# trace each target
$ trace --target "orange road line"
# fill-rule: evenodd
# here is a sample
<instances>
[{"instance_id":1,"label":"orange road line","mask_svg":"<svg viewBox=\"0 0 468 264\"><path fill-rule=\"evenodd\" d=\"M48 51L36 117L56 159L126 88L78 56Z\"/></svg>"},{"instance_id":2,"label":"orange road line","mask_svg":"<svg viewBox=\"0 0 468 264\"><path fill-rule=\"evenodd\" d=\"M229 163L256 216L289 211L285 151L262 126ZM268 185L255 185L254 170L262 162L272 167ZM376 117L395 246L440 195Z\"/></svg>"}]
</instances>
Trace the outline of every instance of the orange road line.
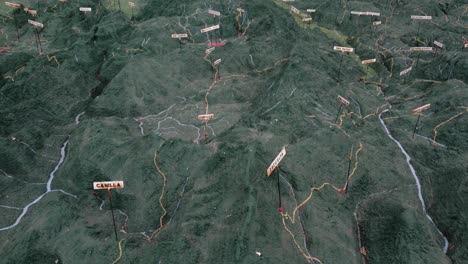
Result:
<instances>
[{"instance_id":1,"label":"orange road line","mask_svg":"<svg viewBox=\"0 0 468 264\"><path fill-rule=\"evenodd\" d=\"M354 112L350 112L349 111L348 116L350 116L354 115L361 119L362 119L364 118L360 115Z\"/></svg>"},{"instance_id":2,"label":"orange road line","mask_svg":"<svg viewBox=\"0 0 468 264\"><path fill-rule=\"evenodd\" d=\"M17 75L23 71L24 70L26 66L24 65L20 67L15 71L15 75Z\"/></svg>"},{"instance_id":3,"label":"orange road line","mask_svg":"<svg viewBox=\"0 0 468 264\"><path fill-rule=\"evenodd\" d=\"M218 80L226 80L232 78L242 77L244 78L249 76L251 75L245 74L232 74L234 75L224 76L226 77L222 77Z\"/></svg>"},{"instance_id":4,"label":"orange road line","mask_svg":"<svg viewBox=\"0 0 468 264\"><path fill-rule=\"evenodd\" d=\"M391 117L383 118L381 119L386 120L398 119L404 117L413 116L413 114L409 114L405 115ZM420 115L424 116L423 114Z\"/></svg>"},{"instance_id":5,"label":"orange road line","mask_svg":"<svg viewBox=\"0 0 468 264\"><path fill-rule=\"evenodd\" d=\"M242 34L242 36L246 36L244 35L248 32L247 31L249 28L251 24L250 20L249 19L248 24L246 28Z\"/></svg>"},{"instance_id":6,"label":"orange road line","mask_svg":"<svg viewBox=\"0 0 468 264\"><path fill-rule=\"evenodd\" d=\"M205 114L209 114L209 107L208 96L210 92L219 81L234 78L244 78L250 76L249 74L235 74L222 77L219 78L219 72L217 68L215 68L215 76L213 81L205 95L204 99L205 105ZM289 60L289 58L284 58L277 61L271 66L259 71L260 70L256 70L258 73L271 69L281 62ZM207 127L208 125L208 121L205 121L204 126L204 130L203 134L206 134ZM204 60L208 62L212 65L212 62L207 59L207 58L209 54L204 55ZM245 34L245 33L247 29L246 29L243 34Z\"/></svg>"},{"instance_id":7,"label":"orange road line","mask_svg":"<svg viewBox=\"0 0 468 264\"><path fill-rule=\"evenodd\" d=\"M59 66L60 64L56 58L56 56L50 56L50 58L47 54L47 58L49 62L53 60L55 60L55 61Z\"/></svg>"},{"instance_id":8,"label":"orange road line","mask_svg":"<svg viewBox=\"0 0 468 264\"><path fill-rule=\"evenodd\" d=\"M118 263L121 258L123 254L122 245L122 241L126 240L125 239L121 239L118 243L119 251L119 255L116 260L114 260L112 264L114 264Z\"/></svg>"},{"instance_id":9,"label":"orange road line","mask_svg":"<svg viewBox=\"0 0 468 264\"><path fill-rule=\"evenodd\" d=\"M346 113L344 111L342 115L341 114L339 120L340 120L339 124L336 126L339 128L341 128L342 125L345 117L346 117Z\"/></svg>"},{"instance_id":10,"label":"orange road line","mask_svg":"<svg viewBox=\"0 0 468 264\"><path fill-rule=\"evenodd\" d=\"M301 247L295 238L295 235L290 230L287 226L285 222L285 218L283 216L282 221L283 225L286 231L289 233L293 240L295 244L301 253L306 259L308 263L312 263L315 261L321 264L324 264L318 258L310 256L310 254L308 253L306 254Z\"/></svg>"},{"instance_id":11,"label":"orange road line","mask_svg":"<svg viewBox=\"0 0 468 264\"><path fill-rule=\"evenodd\" d=\"M306 254L302 248L299 245L296 240L294 235L287 226L285 220L286 219L290 220L291 224L295 224L296 220L296 216L298 215L298 210L303 206L309 202L313 195L314 191L318 191L322 190L325 186L329 186L335 190L335 191L340 192L348 186L348 183L354 175L358 167L359 162L358 158L358 154L360 153L364 146L361 142L359 147L356 151L354 155L355 159L355 163L353 168L351 172L348 176L343 188L339 188L328 182L323 183L320 187L312 187L309 196L301 203L294 208L293 212L292 217L287 213L282 214L282 221L285 229L291 236L294 242L302 254L306 259L310 263L317 262L322 264L322 262L317 258L310 256L310 254ZM353 146L350 152L349 157L352 161L352 156Z\"/></svg>"},{"instance_id":12,"label":"orange road line","mask_svg":"<svg viewBox=\"0 0 468 264\"><path fill-rule=\"evenodd\" d=\"M467 111L468 111L467 109L465 112L461 112L452 117L445 121L439 124L435 127L433 131L434 131L434 135L433 139L434 143L436 143L436 139L438 134L438 129L442 126L454 119L463 114Z\"/></svg>"},{"instance_id":13,"label":"orange road line","mask_svg":"<svg viewBox=\"0 0 468 264\"><path fill-rule=\"evenodd\" d=\"M355 172L357 169L359 163L358 156L359 152L363 149L363 145L364 144L360 143L360 147L359 148L356 152L354 156L355 156L355 162L354 167L351 173L348 177L348 181L351 180L352 176L356 173Z\"/></svg>"},{"instance_id":14,"label":"orange road line","mask_svg":"<svg viewBox=\"0 0 468 264\"><path fill-rule=\"evenodd\" d=\"M235 19L237 23L239 31L240 29L241 31L241 27L240 20L241 12L238 11L238 14L237 14Z\"/></svg>"},{"instance_id":15,"label":"orange road line","mask_svg":"<svg viewBox=\"0 0 468 264\"><path fill-rule=\"evenodd\" d=\"M155 166L160 175L163 177L163 186L159 200L160 205L162 209L165 212L161 215L160 220L160 230L163 226L163 219L167 212L163 204L162 200L164 196L166 185L167 179L165 175L161 170L158 164L157 163L157 151L155 151L154 156L154 160L153 158L154 164Z\"/></svg>"},{"instance_id":16,"label":"orange road line","mask_svg":"<svg viewBox=\"0 0 468 264\"><path fill-rule=\"evenodd\" d=\"M235 19L237 23L238 27L239 31L240 29L239 36L240 37L245 36L246 33L249 28L251 23L249 19L248 22L247 26L244 31L245 32L241 32L241 28L240 17L242 13L241 12L237 12L239 13L237 14Z\"/></svg>"},{"instance_id":17,"label":"orange road line","mask_svg":"<svg viewBox=\"0 0 468 264\"><path fill-rule=\"evenodd\" d=\"M128 215L127 217L124 224L122 225L120 231L126 233L127 233L126 230L127 230L128 220Z\"/></svg>"},{"instance_id":18,"label":"orange road line","mask_svg":"<svg viewBox=\"0 0 468 264\"><path fill-rule=\"evenodd\" d=\"M139 51L142 52L145 50L138 48L125 48L125 51L126 53L131 52L135 52Z\"/></svg>"},{"instance_id":19,"label":"orange road line","mask_svg":"<svg viewBox=\"0 0 468 264\"><path fill-rule=\"evenodd\" d=\"M218 79L219 72L216 68L215 76L213 81L204 97L205 105L205 114L209 114L209 106L208 97L209 93L219 81L228 79L233 78L242 77L246 77L250 75L246 74L237 74L231 75L224 77L222 77ZM206 134L206 129L208 125L208 120L206 120L204 126L204 134Z\"/></svg>"},{"instance_id":20,"label":"orange road line","mask_svg":"<svg viewBox=\"0 0 468 264\"><path fill-rule=\"evenodd\" d=\"M371 116L376 116L381 108L386 106L389 104L387 103L383 105L378 107L375 112L376 113L369 114L363 117L360 115L354 112L351 112L347 113L348 116L350 116L354 115L361 119L365 119ZM340 123L336 126L340 128L341 127L344 120L345 115L346 117L346 113L343 113L340 117Z\"/></svg>"},{"instance_id":21,"label":"orange road line","mask_svg":"<svg viewBox=\"0 0 468 264\"><path fill-rule=\"evenodd\" d=\"M363 117L363 119L365 119L371 116L376 116L378 115L380 110L386 106L389 106L391 109L391 105L388 104L388 103L384 103L386 104L380 106L376 109L375 113L370 114Z\"/></svg>"},{"instance_id":22,"label":"orange road line","mask_svg":"<svg viewBox=\"0 0 468 264\"><path fill-rule=\"evenodd\" d=\"M161 207L163 211L164 211L159 220L160 224L159 228L156 229L151 235L152 236L145 236L148 242L151 242L154 237L162 230L165 225L163 223L163 219L167 212L162 202L164 195L166 187L167 181L166 175L162 172L158 164L157 163L157 152L156 150L154 156L153 161L155 166L158 172L163 178L163 186L159 200L160 207Z\"/></svg>"},{"instance_id":23,"label":"orange road line","mask_svg":"<svg viewBox=\"0 0 468 264\"><path fill-rule=\"evenodd\" d=\"M325 187L325 186L329 186L339 192L340 190L341 189L337 187L331 184L332 183L325 182L319 187L312 187L309 195L303 202L294 208L292 217L287 214L286 212L286 214L292 223L294 224L296 219L297 211L303 206L312 198L314 191L319 191Z\"/></svg>"},{"instance_id":24,"label":"orange road line","mask_svg":"<svg viewBox=\"0 0 468 264\"><path fill-rule=\"evenodd\" d=\"M209 53L207 54L205 54L204 59L206 61L211 64L212 64L212 62L206 58L211 54Z\"/></svg>"},{"instance_id":25,"label":"orange road line","mask_svg":"<svg viewBox=\"0 0 468 264\"><path fill-rule=\"evenodd\" d=\"M261 70L254 70L258 73L262 73L261 72L267 71L274 68L276 65L284 61L288 61L290 59L288 58L284 58L282 59L281 59L275 62L273 66L267 67Z\"/></svg>"}]
</instances>

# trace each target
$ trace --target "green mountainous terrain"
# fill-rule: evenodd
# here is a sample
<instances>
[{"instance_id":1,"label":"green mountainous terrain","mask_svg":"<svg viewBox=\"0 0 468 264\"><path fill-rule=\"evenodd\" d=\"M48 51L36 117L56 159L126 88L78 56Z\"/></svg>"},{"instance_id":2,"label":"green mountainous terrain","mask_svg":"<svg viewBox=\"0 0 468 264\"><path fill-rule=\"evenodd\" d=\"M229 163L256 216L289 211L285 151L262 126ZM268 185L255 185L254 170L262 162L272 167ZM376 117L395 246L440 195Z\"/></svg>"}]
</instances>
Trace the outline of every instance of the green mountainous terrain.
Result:
<instances>
[{"instance_id":1,"label":"green mountainous terrain","mask_svg":"<svg viewBox=\"0 0 468 264\"><path fill-rule=\"evenodd\" d=\"M381 1L255 0L135 0L133 8L127 1L80 1L21 0L19 9L3 4L0 8L0 252L0 263L146 263L461 263L468 263L468 48L464 48L464 38L468 38L468 2L460 0ZM93 190L93 181L124 181L125 188L112 190L112 210L106 190ZM266 170L284 146L287 155L269 177ZM201 29L220 24L220 28L202 34ZM431 107L414 115L413 110L429 103ZM352 52L335 51L333 46L353 48ZM214 114L210 121L198 120L204 114ZM414 51L415 47L432 47L432 51ZM172 34L187 34L187 38L172 38ZM43 23L44 27L36 27L27 20ZM91 12L81 12L79 7L91 7ZM376 58L375 62L363 65L362 61ZM210 14L208 10L220 11L220 16ZM116 240L112 219L114 215L117 234ZM420 20L410 16L431 16ZM37 10L37 16L24 11Z\"/></svg>"}]
</instances>

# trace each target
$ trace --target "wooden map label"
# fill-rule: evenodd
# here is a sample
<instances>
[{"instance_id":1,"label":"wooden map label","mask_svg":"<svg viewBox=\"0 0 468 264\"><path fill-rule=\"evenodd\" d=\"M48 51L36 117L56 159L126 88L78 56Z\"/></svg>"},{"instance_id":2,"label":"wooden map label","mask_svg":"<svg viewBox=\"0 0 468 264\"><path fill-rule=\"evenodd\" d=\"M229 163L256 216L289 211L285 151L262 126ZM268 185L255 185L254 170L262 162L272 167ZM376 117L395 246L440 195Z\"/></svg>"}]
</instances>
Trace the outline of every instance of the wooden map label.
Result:
<instances>
[{"instance_id":1,"label":"wooden map label","mask_svg":"<svg viewBox=\"0 0 468 264\"><path fill-rule=\"evenodd\" d=\"M206 121L210 120L214 118L214 114L205 114L201 115L198 115L198 120L205 121Z\"/></svg>"},{"instance_id":2,"label":"wooden map label","mask_svg":"<svg viewBox=\"0 0 468 264\"><path fill-rule=\"evenodd\" d=\"M211 10L212 9L208 10L208 13L215 16L220 16L221 14L219 11Z\"/></svg>"},{"instance_id":3,"label":"wooden map label","mask_svg":"<svg viewBox=\"0 0 468 264\"><path fill-rule=\"evenodd\" d=\"M400 72L400 76L406 75L408 73L412 71L412 67L409 68L404 70Z\"/></svg>"},{"instance_id":4,"label":"wooden map label","mask_svg":"<svg viewBox=\"0 0 468 264\"><path fill-rule=\"evenodd\" d=\"M200 33L204 33L212 31L220 28L219 24L217 25L212 26L205 28L204 28L200 30L202 32Z\"/></svg>"},{"instance_id":5,"label":"wooden map label","mask_svg":"<svg viewBox=\"0 0 468 264\"><path fill-rule=\"evenodd\" d=\"M354 52L354 48L345 47L335 46L334 46L333 50L341 51L341 58L338 73L337 81L340 82L341 70L341 69L343 58L344 51L345 52L351 53Z\"/></svg>"},{"instance_id":6,"label":"wooden map label","mask_svg":"<svg viewBox=\"0 0 468 264\"><path fill-rule=\"evenodd\" d=\"M172 38L176 39L175 38L181 39L179 38L187 38L188 36L188 34L172 34L171 37Z\"/></svg>"},{"instance_id":7,"label":"wooden map label","mask_svg":"<svg viewBox=\"0 0 468 264\"><path fill-rule=\"evenodd\" d=\"M374 59L364 60L363 59L362 64L365 64L363 65L368 64L375 63L376 61L375 57Z\"/></svg>"},{"instance_id":8,"label":"wooden map label","mask_svg":"<svg viewBox=\"0 0 468 264\"><path fill-rule=\"evenodd\" d=\"M433 51L433 48L431 47L412 47L411 46L410 51Z\"/></svg>"},{"instance_id":9,"label":"wooden map label","mask_svg":"<svg viewBox=\"0 0 468 264\"><path fill-rule=\"evenodd\" d=\"M351 14L356 15L362 16L360 15L367 16L380 16L380 13L374 12L365 12L355 11L351 11Z\"/></svg>"},{"instance_id":10,"label":"wooden map label","mask_svg":"<svg viewBox=\"0 0 468 264\"><path fill-rule=\"evenodd\" d=\"M222 60L221 59L217 59L217 60L213 62L214 67L215 66L221 63Z\"/></svg>"},{"instance_id":11,"label":"wooden map label","mask_svg":"<svg viewBox=\"0 0 468 264\"><path fill-rule=\"evenodd\" d=\"M92 10L92 8L88 7L81 7L80 6L79 11L84 12L91 12Z\"/></svg>"},{"instance_id":12,"label":"wooden map label","mask_svg":"<svg viewBox=\"0 0 468 264\"><path fill-rule=\"evenodd\" d=\"M315 13L316 11L316 9L307 9L306 12L311 13Z\"/></svg>"},{"instance_id":13,"label":"wooden map label","mask_svg":"<svg viewBox=\"0 0 468 264\"><path fill-rule=\"evenodd\" d=\"M337 97L338 101L341 101L339 102L347 107L349 107L350 103L350 102L341 96L338 95Z\"/></svg>"},{"instance_id":14,"label":"wooden map label","mask_svg":"<svg viewBox=\"0 0 468 264\"><path fill-rule=\"evenodd\" d=\"M35 26L43 28L44 26L43 24L35 21L31 20L28 19L28 23L29 23ZM29 11L31 11L30 9Z\"/></svg>"},{"instance_id":15,"label":"wooden map label","mask_svg":"<svg viewBox=\"0 0 468 264\"><path fill-rule=\"evenodd\" d=\"M37 16L37 11L35 10L30 9L26 8L24 10L29 14L33 16Z\"/></svg>"},{"instance_id":16,"label":"wooden map label","mask_svg":"<svg viewBox=\"0 0 468 264\"><path fill-rule=\"evenodd\" d=\"M114 230L116 241L118 241L117 229L116 227L114 213L112 203L112 189L120 189L124 188L124 182L122 181L111 181L107 182L93 182L93 186L95 190L106 189L107 189L107 192L110 206L112 215L112 218Z\"/></svg>"},{"instance_id":17,"label":"wooden map label","mask_svg":"<svg viewBox=\"0 0 468 264\"><path fill-rule=\"evenodd\" d=\"M334 45L334 50L345 52L354 52L354 48L345 47L335 46Z\"/></svg>"},{"instance_id":18,"label":"wooden map label","mask_svg":"<svg viewBox=\"0 0 468 264\"><path fill-rule=\"evenodd\" d=\"M299 9L298 9L293 6L291 6L290 9L291 12L295 14L300 15L300 13L301 13Z\"/></svg>"},{"instance_id":19,"label":"wooden map label","mask_svg":"<svg viewBox=\"0 0 468 264\"><path fill-rule=\"evenodd\" d=\"M351 14L356 15L362 15L366 12L352 11L351 11Z\"/></svg>"},{"instance_id":20,"label":"wooden map label","mask_svg":"<svg viewBox=\"0 0 468 264\"><path fill-rule=\"evenodd\" d=\"M434 41L434 44L440 48L444 48L444 44L440 43L442 42Z\"/></svg>"},{"instance_id":21,"label":"wooden map label","mask_svg":"<svg viewBox=\"0 0 468 264\"><path fill-rule=\"evenodd\" d=\"M205 54L207 55L214 51L215 49L215 47L211 47L211 48L205 50Z\"/></svg>"},{"instance_id":22,"label":"wooden map label","mask_svg":"<svg viewBox=\"0 0 468 264\"><path fill-rule=\"evenodd\" d=\"M429 109L431 106L431 104L427 104L425 105L424 105L420 107L416 108L412 110L412 114L419 114L423 111Z\"/></svg>"},{"instance_id":23,"label":"wooden map label","mask_svg":"<svg viewBox=\"0 0 468 264\"><path fill-rule=\"evenodd\" d=\"M271 164L268 168L267 171L267 176L270 176L273 171L279 164L286 154L286 150L284 146L278 155Z\"/></svg>"},{"instance_id":24,"label":"wooden map label","mask_svg":"<svg viewBox=\"0 0 468 264\"><path fill-rule=\"evenodd\" d=\"M13 8L17 9L21 7L21 5L19 4L17 4L9 2L5 2L5 6L6 5Z\"/></svg>"},{"instance_id":25,"label":"wooden map label","mask_svg":"<svg viewBox=\"0 0 468 264\"><path fill-rule=\"evenodd\" d=\"M367 15L370 16L380 16L380 13L374 12L367 12Z\"/></svg>"},{"instance_id":26,"label":"wooden map label","mask_svg":"<svg viewBox=\"0 0 468 264\"><path fill-rule=\"evenodd\" d=\"M119 189L124 188L124 182L122 181L110 181L108 182L93 182L93 187L95 190L102 189Z\"/></svg>"},{"instance_id":27,"label":"wooden map label","mask_svg":"<svg viewBox=\"0 0 468 264\"><path fill-rule=\"evenodd\" d=\"M432 20L432 16L423 16L411 15L411 19L418 20Z\"/></svg>"}]
</instances>

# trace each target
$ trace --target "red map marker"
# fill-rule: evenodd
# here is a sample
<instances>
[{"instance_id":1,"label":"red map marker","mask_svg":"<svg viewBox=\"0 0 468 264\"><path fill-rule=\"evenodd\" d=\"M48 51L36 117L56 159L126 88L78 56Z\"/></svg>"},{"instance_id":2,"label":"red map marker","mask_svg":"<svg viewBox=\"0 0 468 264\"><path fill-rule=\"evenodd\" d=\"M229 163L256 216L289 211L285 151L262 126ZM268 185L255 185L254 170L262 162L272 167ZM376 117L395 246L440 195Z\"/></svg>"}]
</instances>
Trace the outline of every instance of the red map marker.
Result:
<instances>
[{"instance_id":1,"label":"red map marker","mask_svg":"<svg viewBox=\"0 0 468 264\"><path fill-rule=\"evenodd\" d=\"M8 46L4 46L6 47L0 47L0 53L2 53L10 50L12 48Z\"/></svg>"},{"instance_id":2,"label":"red map marker","mask_svg":"<svg viewBox=\"0 0 468 264\"><path fill-rule=\"evenodd\" d=\"M221 47L226 45L226 41L221 41L223 42L211 42L209 45L209 46L214 47Z\"/></svg>"}]
</instances>

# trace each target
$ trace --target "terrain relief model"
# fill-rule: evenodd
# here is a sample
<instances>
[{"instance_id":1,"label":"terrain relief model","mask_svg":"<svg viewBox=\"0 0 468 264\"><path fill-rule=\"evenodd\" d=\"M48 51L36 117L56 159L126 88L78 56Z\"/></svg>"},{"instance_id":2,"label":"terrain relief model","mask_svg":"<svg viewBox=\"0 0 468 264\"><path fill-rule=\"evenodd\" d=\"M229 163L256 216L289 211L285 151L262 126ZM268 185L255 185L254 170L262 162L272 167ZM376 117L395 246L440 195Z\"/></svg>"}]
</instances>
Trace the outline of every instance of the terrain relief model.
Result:
<instances>
[{"instance_id":1,"label":"terrain relief model","mask_svg":"<svg viewBox=\"0 0 468 264\"><path fill-rule=\"evenodd\" d=\"M130 0L10 0L0 2L0 264L403 264L468 264L468 53L468 1L462 0Z\"/></svg>"}]
</instances>

